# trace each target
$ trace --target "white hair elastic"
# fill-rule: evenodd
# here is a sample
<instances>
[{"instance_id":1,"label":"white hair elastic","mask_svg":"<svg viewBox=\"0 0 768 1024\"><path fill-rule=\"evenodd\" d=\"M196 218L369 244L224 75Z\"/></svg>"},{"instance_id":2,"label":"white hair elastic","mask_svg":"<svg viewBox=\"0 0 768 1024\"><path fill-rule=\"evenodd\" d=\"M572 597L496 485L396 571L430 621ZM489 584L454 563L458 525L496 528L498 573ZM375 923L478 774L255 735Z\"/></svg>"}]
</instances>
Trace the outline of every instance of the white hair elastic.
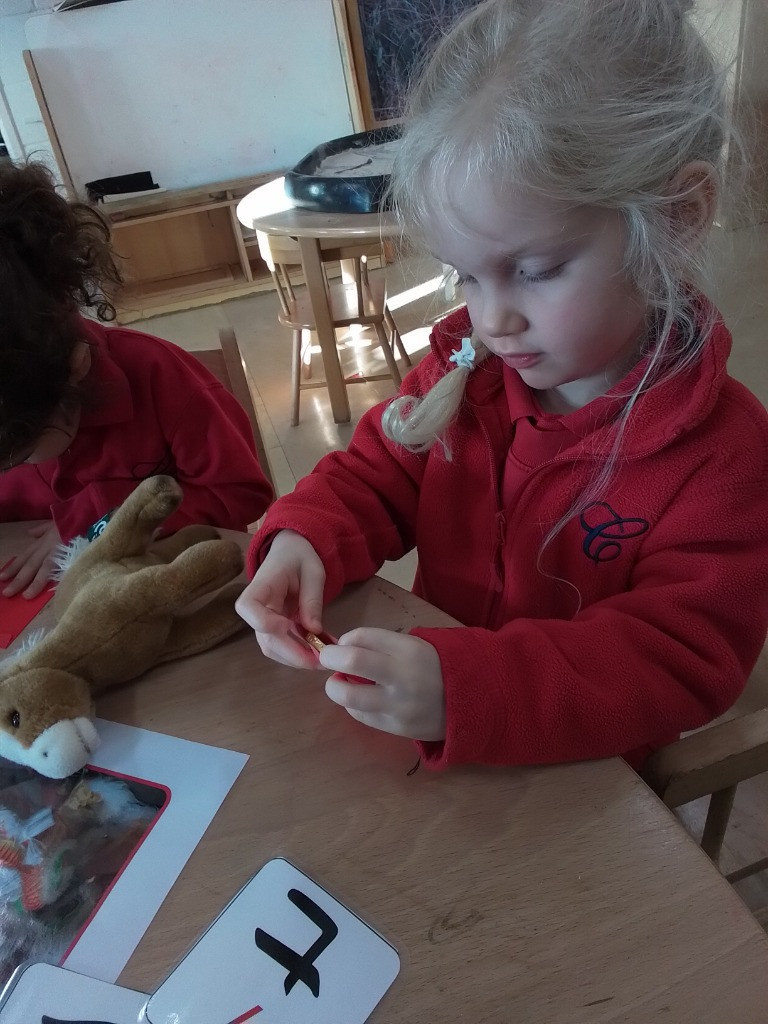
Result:
<instances>
[{"instance_id":1,"label":"white hair elastic","mask_svg":"<svg viewBox=\"0 0 768 1024\"><path fill-rule=\"evenodd\" d=\"M474 369L476 352L469 337L462 338L462 346L460 350L454 350L450 356L449 361L454 362L458 367L462 367L470 370Z\"/></svg>"}]
</instances>

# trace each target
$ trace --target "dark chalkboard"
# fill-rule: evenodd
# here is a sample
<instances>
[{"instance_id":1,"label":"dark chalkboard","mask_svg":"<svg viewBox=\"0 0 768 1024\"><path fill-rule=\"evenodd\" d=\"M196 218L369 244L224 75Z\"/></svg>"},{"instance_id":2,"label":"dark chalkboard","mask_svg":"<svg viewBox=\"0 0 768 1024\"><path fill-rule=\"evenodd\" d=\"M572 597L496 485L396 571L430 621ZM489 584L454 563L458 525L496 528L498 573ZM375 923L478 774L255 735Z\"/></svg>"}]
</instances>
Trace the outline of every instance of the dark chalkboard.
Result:
<instances>
[{"instance_id":1,"label":"dark chalkboard","mask_svg":"<svg viewBox=\"0 0 768 1024\"><path fill-rule=\"evenodd\" d=\"M345 0L349 33L365 127L369 129L398 120L402 115L405 95L414 73L440 37L456 19L477 4L480 0Z\"/></svg>"}]
</instances>

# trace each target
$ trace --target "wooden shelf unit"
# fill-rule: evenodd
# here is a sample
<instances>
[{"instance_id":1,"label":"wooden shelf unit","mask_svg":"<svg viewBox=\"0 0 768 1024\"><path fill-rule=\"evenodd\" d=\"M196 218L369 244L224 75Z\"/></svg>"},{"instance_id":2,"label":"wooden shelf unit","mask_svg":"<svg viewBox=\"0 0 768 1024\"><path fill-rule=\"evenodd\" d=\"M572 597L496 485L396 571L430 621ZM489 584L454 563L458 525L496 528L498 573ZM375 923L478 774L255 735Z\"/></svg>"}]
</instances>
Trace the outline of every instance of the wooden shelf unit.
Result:
<instances>
[{"instance_id":1,"label":"wooden shelf unit","mask_svg":"<svg viewBox=\"0 0 768 1024\"><path fill-rule=\"evenodd\" d=\"M123 323L157 314L212 303L252 292L272 289L272 283L267 267L260 258L254 235L249 237L236 218L236 205L248 192L276 176L277 171L251 177L189 189L171 191L98 205L98 209L109 222L115 251L120 259L126 283L116 298L119 321Z\"/></svg>"}]
</instances>

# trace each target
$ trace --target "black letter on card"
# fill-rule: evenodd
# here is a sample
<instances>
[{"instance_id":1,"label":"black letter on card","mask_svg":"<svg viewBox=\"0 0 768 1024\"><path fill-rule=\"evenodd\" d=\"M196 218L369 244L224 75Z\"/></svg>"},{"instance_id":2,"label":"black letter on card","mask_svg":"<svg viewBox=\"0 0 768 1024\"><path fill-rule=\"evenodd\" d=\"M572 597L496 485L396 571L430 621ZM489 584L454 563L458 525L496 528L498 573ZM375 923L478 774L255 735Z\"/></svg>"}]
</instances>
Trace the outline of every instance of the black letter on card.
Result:
<instances>
[{"instance_id":1,"label":"black letter on card","mask_svg":"<svg viewBox=\"0 0 768 1024\"><path fill-rule=\"evenodd\" d=\"M90 1021L80 1021L64 1020L44 1015L42 1018L41 1024L108 1024L108 1022Z\"/></svg>"},{"instance_id":2,"label":"black letter on card","mask_svg":"<svg viewBox=\"0 0 768 1024\"><path fill-rule=\"evenodd\" d=\"M317 999L319 995L320 977L314 962L338 935L338 927L325 911L306 895L295 888L288 891L288 899L320 929L321 935L310 947L305 954L301 955L258 927L255 932L255 941L258 948L288 971L285 981L285 993L289 993L297 981L303 982Z\"/></svg>"}]
</instances>

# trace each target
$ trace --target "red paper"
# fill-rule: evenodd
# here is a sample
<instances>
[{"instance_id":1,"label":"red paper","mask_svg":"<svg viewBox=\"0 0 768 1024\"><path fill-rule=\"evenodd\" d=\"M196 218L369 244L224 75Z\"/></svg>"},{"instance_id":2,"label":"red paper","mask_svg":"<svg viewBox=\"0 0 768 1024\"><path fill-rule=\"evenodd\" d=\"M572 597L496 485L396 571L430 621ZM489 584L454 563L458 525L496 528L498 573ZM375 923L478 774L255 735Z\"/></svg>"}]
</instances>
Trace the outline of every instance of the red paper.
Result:
<instances>
[{"instance_id":1,"label":"red paper","mask_svg":"<svg viewBox=\"0 0 768 1024\"><path fill-rule=\"evenodd\" d=\"M15 640L53 596L55 590L51 587L34 598L28 599L23 597L21 593L8 597L0 595L0 649L5 649Z\"/></svg>"}]
</instances>

